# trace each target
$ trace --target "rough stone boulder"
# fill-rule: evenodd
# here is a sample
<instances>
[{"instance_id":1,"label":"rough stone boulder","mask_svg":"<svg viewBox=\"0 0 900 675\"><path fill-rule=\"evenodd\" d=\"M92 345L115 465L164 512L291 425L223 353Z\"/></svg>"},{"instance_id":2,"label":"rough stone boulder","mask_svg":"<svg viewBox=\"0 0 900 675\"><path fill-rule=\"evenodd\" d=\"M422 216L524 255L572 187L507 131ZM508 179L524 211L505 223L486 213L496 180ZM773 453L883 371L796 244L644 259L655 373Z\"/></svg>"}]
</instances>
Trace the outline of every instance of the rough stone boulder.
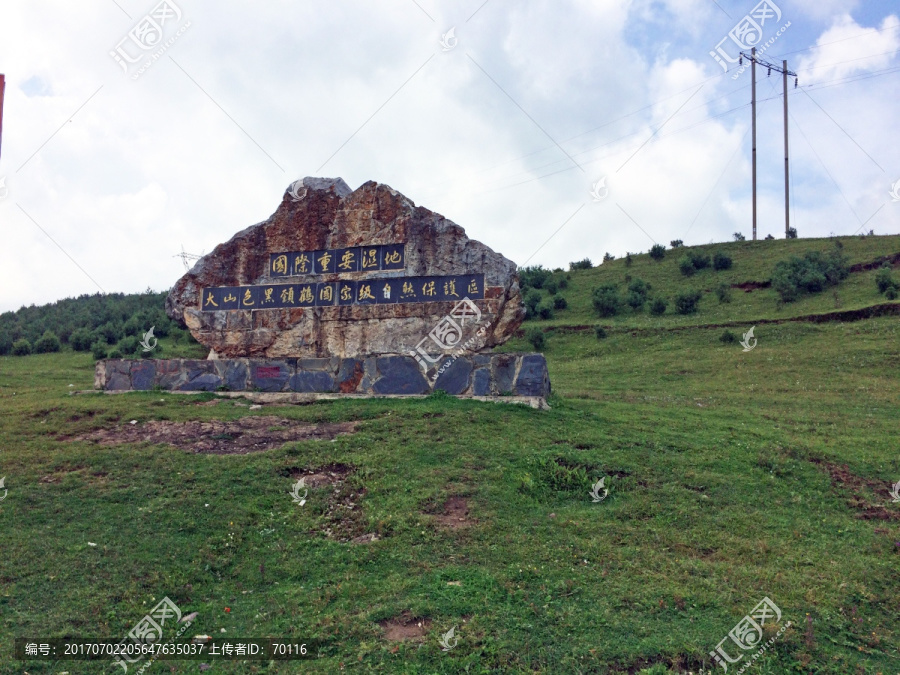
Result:
<instances>
[{"instance_id":1,"label":"rough stone boulder","mask_svg":"<svg viewBox=\"0 0 900 675\"><path fill-rule=\"evenodd\" d=\"M290 185L275 213L268 220L241 231L198 261L174 286L165 303L168 316L187 326L195 338L221 358L246 357L356 358L379 354L409 354L457 304L453 301L257 309L201 310L202 294L208 288L297 283L301 278L271 275L270 254L404 244L405 269L316 275L312 280L319 282L484 274L483 298L474 301L482 315L480 337L468 351L485 351L508 340L525 318L515 264L481 243L467 238L462 227L438 214L419 206L387 185L369 181L353 192L341 178L307 178Z\"/></svg>"}]
</instances>

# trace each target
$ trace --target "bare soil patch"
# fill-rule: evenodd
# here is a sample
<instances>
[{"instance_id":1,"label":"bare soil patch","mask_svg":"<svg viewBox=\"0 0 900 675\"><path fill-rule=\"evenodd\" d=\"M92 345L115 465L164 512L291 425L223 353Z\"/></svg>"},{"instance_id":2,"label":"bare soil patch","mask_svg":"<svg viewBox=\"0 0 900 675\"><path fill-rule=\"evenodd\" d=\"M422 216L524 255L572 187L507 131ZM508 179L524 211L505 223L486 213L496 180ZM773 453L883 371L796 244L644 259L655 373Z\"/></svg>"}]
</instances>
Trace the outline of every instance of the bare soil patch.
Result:
<instances>
[{"instance_id":1,"label":"bare soil patch","mask_svg":"<svg viewBox=\"0 0 900 675\"><path fill-rule=\"evenodd\" d=\"M858 512L856 517L865 520L900 520L900 510L888 508L887 506L874 504L869 501L865 493L870 492L877 498L883 496L885 502L890 501L890 492L891 484L887 481L863 478L852 473L847 465L841 465L816 458L810 460L824 469L830 474L833 487L849 492L851 496L847 501L847 505Z\"/></svg>"},{"instance_id":2,"label":"bare soil patch","mask_svg":"<svg viewBox=\"0 0 900 675\"><path fill-rule=\"evenodd\" d=\"M424 617L413 617L407 612L396 617L380 621L379 624L384 631L384 637L390 641L401 641L424 637L429 631L432 623L431 619Z\"/></svg>"},{"instance_id":3,"label":"bare soil patch","mask_svg":"<svg viewBox=\"0 0 900 675\"><path fill-rule=\"evenodd\" d=\"M360 422L312 424L271 416L249 416L234 420L217 420L180 422L166 421L150 421L118 425L112 428L100 429L76 436L72 440L85 440L108 446L121 444L146 442L155 444L164 443L195 453L216 454L244 454L278 448L286 443L304 440L330 440L341 434L353 433Z\"/></svg>"},{"instance_id":4,"label":"bare soil patch","mask_svg":"<svg viewBox=\"0 0 900 675\"><path fill-rule=\"evenodd\" d=\"M468 517L469 512L467 499L460 496L452 496L447 499L442 508L441 512L433 515L435 519L441 526L456 530L465 528L476 522Z\"/></svg>"}]
</instances>

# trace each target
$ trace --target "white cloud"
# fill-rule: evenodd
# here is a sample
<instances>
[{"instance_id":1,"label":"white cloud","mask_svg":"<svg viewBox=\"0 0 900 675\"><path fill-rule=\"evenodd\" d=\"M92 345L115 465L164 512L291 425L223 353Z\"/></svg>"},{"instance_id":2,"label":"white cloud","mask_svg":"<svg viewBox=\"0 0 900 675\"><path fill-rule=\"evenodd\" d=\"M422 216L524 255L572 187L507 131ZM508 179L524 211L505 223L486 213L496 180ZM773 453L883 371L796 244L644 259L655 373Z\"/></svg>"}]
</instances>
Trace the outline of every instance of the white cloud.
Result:
<instances>
[{"instance_id":1,"label":"white cloud","mask_svg":"<svg viewBox=\"0 0 900 675\"><path fill-rule=\"evenodd\" d=\"M897 62L897 51L900 47L900 19L894 15L886 17L878 28L866 28L858 24L851 16L845 14L835 19L831 27L820 35L816 43L817 47L801 58L797 68L798 73L806 84L816 84L835 80L859 73L875 71Z\"/></svg>"}]
</instances>

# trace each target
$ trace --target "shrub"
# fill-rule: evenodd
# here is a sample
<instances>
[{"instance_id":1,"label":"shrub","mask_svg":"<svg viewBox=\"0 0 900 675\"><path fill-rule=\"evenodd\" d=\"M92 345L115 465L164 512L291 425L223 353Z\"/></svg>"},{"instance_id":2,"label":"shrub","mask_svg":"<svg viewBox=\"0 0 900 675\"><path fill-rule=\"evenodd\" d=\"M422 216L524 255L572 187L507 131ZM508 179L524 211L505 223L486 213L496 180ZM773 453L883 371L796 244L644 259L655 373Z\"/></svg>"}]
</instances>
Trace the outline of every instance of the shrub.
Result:
<instances>
[{"instance_id":1,"label":"shrub","mask_svg":"<svg viewBox=\"0 0 900 675\"><path fill-rule=\"evenodd\" d=\"M592 290L592 302L595 309L601 317L610 317L616 315L621 308L622 301L617 288L616 284L605 284Z\"/></svg>"},{"instance_id":2,"label":"shrub","mask_svg":"<svg viewBox=\"0 0 900 675\"><path fill-rule=\"evenodd\" d=\"M123 354L121 352L118 348L114 348L109 352L108 357L110 359L121 359L123 358Z\"/></svg>"},{"instance_id":3,"label":"shrub","mask_svg":"<svg viewBox=\"0 0 900 675\"><path fill-rule=\"evenodd\" d=\"M684 315L695 313L698 309L698 305L701 295L700 291L692 291L688 292L684 292L677 295L674 300L675 308L677 313Z\"/></svg>"},{"instance_id":4,"label":"shrub","mask_svg":"<svg viewBox=\"0 0 900 675\"><path fill-rule=\"evenodd\" d=\"M733 233L733 238L735 242L745 241L745 237L742 233L738 232Z\"/></svg>"},{"instance_id":5,"label":"shrub","mask_svg":"<svg viewBox=\"0 0 900 675\"><path fill-rule=\"evenodd\" d=\"M27 339L21 338L23 339L16 340L12 345L12 354L16 356L22 356L31 354L32 350L31 343Z\"/></svg>"},{"instance_id":6,"label":"shrub","mask_svg":"<svg viewBox=\"0 0 900 675\"><path fill-rule=\"evenodd\" d=\"M683 241L679 239L674 240L670 241L670 247L674 249L674 248L678 248L683 246Z\"/></svg>"},{"instance_id":7,"label":"shrub","mask_svg":"<svg viewBox=\"0 0 900 675\"><path fill-rule=\"evenodd\" d=\"M101 341L97 341L91 345L92 356L96 360L101 360L107 358L107 347L105 342Z\"/></svg>"},{"instance_id":8,"label":"shrub","mask_svg":"<svg viewBox=\"0 0 900 675\"><path fill-rule=\"evenodd\" d=\"M555 296L553 303L553 308L558 310L567 309L568 305L566 298L562 296Z\"/></svg>"},{"instance_id":9,"label":"shrub","mask_svg":"<svg viewBox=\"0 0 900 675\"><path fill-rule=\"evenodd\" d=\"M802 257L792 256L787 260L777 262L772 275L772 285L784 303L798 299L803 292L815 293L837 284L849 275L849 267L847 259L842 253L840 248L836 247L826 255L818 251L807 251Z\"/></svg>"},{"instance_id":10,"label":"shrub","mask_svg":"<svg viewBox=\"0 0 900 675\"><path fill-rule=\"evenodd\" d=\"M545 347L546 339L544 332L536 326L532 326L527 330L525 335L526 339L534 348L534 349L539 351Z\"/></svg>"},{"instance_id":11,"label":"shrub","mask_svg":"<svg viewBox=\"0 0 900 675\"><path fill-rule=\"evenodd\" d=\"M572 262L570 262L569 267L570 271L575 270L592 269L593 266L591 260L588 258L584 258L583 260Z\"/></svg>"},{"instance_id":12,"label":"shrub","mask_svg":"<svg viewBox=\"0 0 900 675\"><path fill-rule=\"evenodd\" d=\"M730 269L733 263L732 258L723 252L719 251L716 251L713 256L713 268L718 271Z\"/></svg>"},{"instance_id":13,"label":"shrub","mask_svg":"<svg viewBox=\"0 0 900 675\"><path fill-rule=\"evenodd\" d=\"M625 261L626 267L630 267L633 262L630 251L626 255Z\"/></svg>"},{"instance_id":14,"label":"shrub","mask_svg":"<svg viewBox=\"0 0 900 675\"><path fill-rule=\"evenodd\" d=\"M124 336L124 331L122 325L119 323L108 322L96 329L96 336L106 341L107 344L114 344Z\"/></svg>"},{"instance_id":15,"label":"shrub","mask_svg":"<svg viewBox=\"0 0 900 675\"><path fill-rule=\"evenodd\" d=\"M520 283L522 287L529 287L537 289L542 288L544 283L551 274L550 270L545 269L540 265L535 266L522 267L519 272Z\"/></svg>"},{"instance_id":16,"label":"shrub","mask_svg":"<svg viewBox=\"0 0 900 675\"><path fill-rule=\"evenodd\" d=\"M607 332L603 326L599 325L595 325L594 328L595 335L597 339L604 339L608 336Z\"/></svg>"},{"instance_id":17,"label":"shrub","mask_svg":"<svg viewBox=\"0 0 900 675\"><path fill-rule=\"evenodd\" d=\"M880 268L876 275L875 280L879 293L885 293L892 288L896 289L900 288L896 280L893 279L890 266L886 264Z\"/></svg>"},{"instance_id":18,"label":"shrub","mask_svg":"<svg viewBox=\"0 0 900 675\"><path fill-rule=\"evenodd\" d=\"M532 289L525 294L524 301L526 308L532 317L536 314L536 309L542 298L541 293L536 290Z\"/></svg>"},{"instance_id":19,"label":"shrub","mask_svg":"<svg viewBox=\"0 0 900 675\"><path fill-rule=\"evenodd\" d=\"M769 234L767 234L765 238L765 240L772 240L774 239L773 235Z\"/></svg>"},{"instance_id":20,"label":"shrub","mask_svg":"<svg viewBox=\"0 0 900 675\"><path fill-rule=\"evenodd\" d=\"M786 238L789 239L795 239L799 236L798 235L796 228L790 227L792 228L788 228Z\"/></svg>"},{"instance_id":21,"label":"shrub","mask_svg":"<svg viewBox=\"0 0 900 675\"><path fill-rule=\"evenodd\" d=\"M662 297L656 297L650 304L650 313L655 316L660 316L664 314L667 308L667 303Z\"/></svg>"},{"instance_id":22,"label":"shrub","mask_svg":"<svg viewBox=\"0 0 900 675\"><path fill-rule=\"evenodd\" d=\"M118 342L117 348L123 355L133 355L138 349L138 339L132 335L124 338Z\"/></svg>"},{"instance_id":23,"label":"shrub","mask_svg":"<svg viewBox=\"0 0 900 675\"><path fill-rule=\"evenodd\" d=\"M82 352L90 350L93 337L90 331L86 328L79 328L70 335L69 343L73 350Z\"/></svg>"},{"instance_id":24,"label":"shrub","mask_svg":"<svg viewBox=\"0 0 900 675\"><path fill-rule=\"evenodd\" d=\"M665 256L665 246L658 244L654 244L654 246L650 248L649 254L651 258L657 261L663 260Z\"/></svg>"},{"instance_id":25,"label":"shrub","mask_svg":"<svg viewBox=\"0 0 900 675\"><path fill-rule=\"evenodd\" d=\"M695 274L696 270L690 257L686 255L679 259L679 268L681 272L684 276L691 276Z\"/></svg>"},{"instance_id":26,"label":"shrub","mask_svg":"<svg viewBox=\"0 0 900 675\"><path fill-rule=\"evenodd\" d=\"M6 355L10 353L12 349L13 341L9 335L5 333L0 333L0 355Z\"/></svg>"},{"instance_id":27,"label":"shrub","mask_svg":"<svg viewBox=\"0 0 900 675\"><path fill-rule=\"evenodd\" d=\"M61 347L59 339L56 334L48 330L34 343L33 348L34 353L46 353L59 352Z\"/></svg>"},{"instance_id":28,"label":"shrub","mask_svg":"<svg viewBox=\"0 0 900 675\"><path fill-rule=\"evenodd\" d=\"M647 298L652 286L638 277L629 283L628 290L638 294L646 301Z\"/></svg>"},{"instance_id":29,"label":"shrub","mask_svg":"<svg viewBox=\"0 0 900 675\"><path fill-rule=\"evenodd\" d=\"M720 341L724 343L731 343L735 342L737 338L731 331L726 329L719 338Z\"/></svg>"},{"instance_id":30,"label":"shrub","mask_svg":"<svg viewBox=\"0 0 900 675\"><path fill-rule=\"evenodd\" d=\"M557 281L551 278L544 282L544 289L547 290L550 295L555 295L558 291L559 287Z\"/></svg>"},{"instance_id":31,"label":"shrub","mask_svg":"<svg viewBox=\"0 0 900 675\"><path fill-rule=\"evenodd\" d=\"M561 277L558 283L560 291L561 290L565 290L568 286L568 278L566 277Z\"/></svg>"},{"instance_id":32,"label":"shrub","mask_svg":"<svg viewBox=\"0 0 900 675\"><path fill-rule=\"evenodd\" d=\"M552 306L548 303L542 303L536 308L536 313L539 318L543 320L548 320L553 318L553 310Z\"/></svg>"},{"instance_id":33,"label":"shrub","mask_svg":"<svg viewBox=\"0 0 900 675\"><path fill-rule=\"evenodd\" d=\"M732 299L731 294L731 287L727 284L724 283L719 285L716 289L716 295L720 303L730 303Z\"/></svg>"},{"instance_id":34,"label":"shrub","mask_svg":"<svg viewBox=\"0 0 900 675\"><path fill-rule=\"evenodd\" d=\"M646 301L645 297L638 293L631 291L626 295L626 303L635 311L640 311L643 307Z\"/></svg>"},{"instance_id":35,"label":"shrub","mask_svg":"<svg viewBox=\"0 0 900 675\"><path fill-rule=\"evenodd\" d=\"M603 262L609 262L615 260L615 256L611 255L610 253L606 252L603 258Z\"/></svg>"},{"instance_id":36,"label":"shrub","mask_svg":"<svg viewBox=\"0 0 900 675\"><path fill-rule=\"evenodd\" d=\"M697 271L710 267L711 263L709 255L706 255L696 251L691 251L689 254L691 261Z\"/></svg>"},{"instance_id":37,"label":"shrub","mask_svg":"<svg viewBox=\"0 0 900 675\"><path fill-rule=\"evenodd\" d=\"M885 293L886 298L892 300L896 299L898 296L898 289L894 287L890 287Z\"/></svg>"}]
</instances>

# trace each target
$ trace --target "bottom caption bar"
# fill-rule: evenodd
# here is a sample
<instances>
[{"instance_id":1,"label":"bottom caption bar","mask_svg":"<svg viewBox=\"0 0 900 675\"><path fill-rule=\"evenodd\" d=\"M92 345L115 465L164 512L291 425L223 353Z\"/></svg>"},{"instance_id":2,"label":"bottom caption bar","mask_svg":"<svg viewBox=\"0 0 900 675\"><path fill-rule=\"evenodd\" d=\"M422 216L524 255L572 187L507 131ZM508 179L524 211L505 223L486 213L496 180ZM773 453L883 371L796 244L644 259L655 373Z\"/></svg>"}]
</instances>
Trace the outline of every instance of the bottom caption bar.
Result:
<instances>
[{"instance_id":1,"label":"bottom caption bar","mask_svg":"<svg viewBox=\"0 0 900 675\"><path fill-rule=\"evenodd\" d=\"M295 660L316 658L319 645L316 641L302 641L289 639L247 638L213 638L209 636L198 636L186 642L92 640L75 638L43 639L15 638L15 659L22 660L53 661L60 660L101 660L108 659L133 663L145 658L168 660L181 660L217 658L227 660Z\"/></svg>"}]
</instances>

